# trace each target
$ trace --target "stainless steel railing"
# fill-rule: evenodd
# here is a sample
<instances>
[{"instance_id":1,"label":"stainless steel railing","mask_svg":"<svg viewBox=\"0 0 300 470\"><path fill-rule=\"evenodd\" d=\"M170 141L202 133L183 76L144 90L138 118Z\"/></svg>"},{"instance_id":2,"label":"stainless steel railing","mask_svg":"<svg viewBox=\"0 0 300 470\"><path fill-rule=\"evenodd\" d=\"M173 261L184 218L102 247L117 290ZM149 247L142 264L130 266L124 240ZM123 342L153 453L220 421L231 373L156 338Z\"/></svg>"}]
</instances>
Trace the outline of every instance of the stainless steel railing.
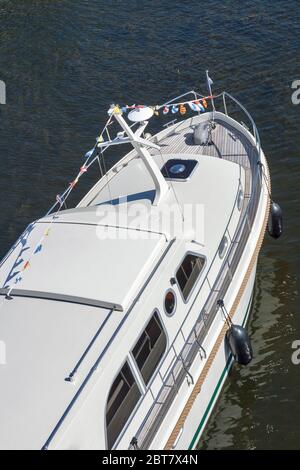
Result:
<instances>
[{"instance_id":1,"label":"stainless steel railing","mask_svg":"<svg viewBox=\"0 0 300 470\"><path fill-rule=\"evenodd\" d=\"M190 367L198 354L205 353L201 345L218 311L217 299L224 298L233 277L252 228L260 198L261 188L261 179L259 162L261 158L261 147L259 134L253 119L249 113L239 101L228 93L224 92L214 98L222 98L225 114L228 115L227 103L230 98L244 113L250 121L255 144L250 159L252 180L251 193L247 206L234 236L220 272L212 287L211 292L190 334L181 351L178 355L172 367L163 379L163 384L156 398L140 426L136 435L140 449L148 449L170 407L180 387L188 376ZM213 264L216 254L206 276L206 281ZM227 225L224 235L229 231Z\"/></svg>"}]
</instances>

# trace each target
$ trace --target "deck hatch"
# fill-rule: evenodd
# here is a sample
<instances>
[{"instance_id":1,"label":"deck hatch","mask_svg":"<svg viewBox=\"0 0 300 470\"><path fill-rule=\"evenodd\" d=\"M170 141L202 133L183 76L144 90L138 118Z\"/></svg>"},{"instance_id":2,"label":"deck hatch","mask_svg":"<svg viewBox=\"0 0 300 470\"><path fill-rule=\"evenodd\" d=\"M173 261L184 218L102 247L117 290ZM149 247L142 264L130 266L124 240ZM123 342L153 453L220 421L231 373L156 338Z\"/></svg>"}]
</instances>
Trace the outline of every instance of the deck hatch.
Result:
<instances>
[{"instance_id":1,"label":"deck hatch","mask_svg":"<svg viewBox=\"0 0 300 470\"><path fill-rule=\"evenodd\" d=\"M169 159L162 168L161 171L166 180L178 180L185 181L190 178L196 167L199 161L192 159Z\"/></svg>"}]
</instances>

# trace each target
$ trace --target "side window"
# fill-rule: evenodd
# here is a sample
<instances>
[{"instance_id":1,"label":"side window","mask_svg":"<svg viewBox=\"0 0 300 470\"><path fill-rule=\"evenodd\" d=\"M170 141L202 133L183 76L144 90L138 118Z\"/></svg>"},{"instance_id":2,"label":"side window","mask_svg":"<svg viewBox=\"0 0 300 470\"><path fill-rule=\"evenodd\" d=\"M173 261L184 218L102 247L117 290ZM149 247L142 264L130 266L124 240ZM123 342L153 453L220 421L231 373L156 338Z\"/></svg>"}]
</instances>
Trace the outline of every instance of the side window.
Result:
<instances>
[{"instance_id":1,"label":"side window","mask_svg":"<svg viewBox=\"0 0 300 470\"><path fill-rule=\"evenodd\" d=\"M202 270L206 260L202 257L191 254L187 254L184 259L176 274L176 279L179 287L182 293L184 300L187 300Z\"/></svg>"},{"instance_id":2,"label":"side window","mask_svg":"<svg viewBox=\"0 0 300 470\"><path fill-rule=\"evenodd\" d=\"M132 352L134 358L143 378L146 385L149 383L150 379L162 357L166 349L167 342L163 327L157 313L155 312L136 344Z\"/></svg>"},{"instance_id":3,"label":"side window","mask_svg":"<svg viewBox=\"0 0 300 470\"><path fill-rule=\"evenodd\" d=\"M109 394L107 402L106 415L108 449L112 449L113 446L141 396L141 393L137 385L127 362L126 362L118 375L114 381Z\"/></svg>"}]
</instances>

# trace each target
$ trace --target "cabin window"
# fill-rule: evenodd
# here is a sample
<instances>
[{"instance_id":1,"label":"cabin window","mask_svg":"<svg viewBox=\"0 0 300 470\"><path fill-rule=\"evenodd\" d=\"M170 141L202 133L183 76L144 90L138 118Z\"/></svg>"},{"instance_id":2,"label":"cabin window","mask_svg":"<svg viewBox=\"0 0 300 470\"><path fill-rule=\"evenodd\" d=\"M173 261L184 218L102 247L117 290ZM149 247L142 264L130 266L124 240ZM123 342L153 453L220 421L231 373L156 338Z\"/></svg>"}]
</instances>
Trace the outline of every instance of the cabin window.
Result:
<instances>
[{"instance_id":1,"label":"cabin window","mask_svg":"<svg viewBox=\"0 0 300 470\"><path fill-rule=\"evenodd\" d=\"M148 384L166 349L167 342L165 333L157 312L155 312L136 344L132 352L134 358L143 378L146 385Z\"/></svg>"},{"instance_id":2,"label":"cabin window","mask_svg":"<svg viewBox=\"0 0 300 470\"><path fill-rule=\"evenodd\" d=\"M184 259L176 274L176 279L185 301L187 300L193 288L199 277L205 263L205 259L199 256L191 254L187 254Z\"/></svg>"},{"instance_id":3,"label":"cabin window","mask_svg":"<svg viewBox=\"0 0 300 470\"><path fill-rule=\"evenodd\" d=\"M112 449L113 446L136 405L141 395L141 393L137 385L127 361L114 381L109 393L107 402L106 415L107 439L108 449Z\"/></svg>"}]
</instances>

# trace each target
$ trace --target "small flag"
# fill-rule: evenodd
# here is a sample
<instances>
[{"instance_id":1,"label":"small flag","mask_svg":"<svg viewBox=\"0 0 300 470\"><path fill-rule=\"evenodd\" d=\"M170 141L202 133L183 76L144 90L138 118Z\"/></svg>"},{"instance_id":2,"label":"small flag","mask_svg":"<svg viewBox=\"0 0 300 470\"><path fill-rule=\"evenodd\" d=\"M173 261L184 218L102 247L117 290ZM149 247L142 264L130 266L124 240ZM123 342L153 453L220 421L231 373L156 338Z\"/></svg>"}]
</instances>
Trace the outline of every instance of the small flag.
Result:
<instances>
[{"instance_id":1,"label":"small flag","mask_svg":"<svg viewBox=\"0 0 300 470\"><path fill-rule=\"evenodd\" d=\"M25 261L27 262L24 264L23 270L27 269L30 265L29 261Z\"/></svg>"},{"instance_id":2,"label":"small flag","mask_svg":"<svg viewBox=\"0 0 300 470\"><path fill-rule=\"evenodd\" d=\"M209 89L211 86L212 84L213 86L213 80L209 77L208 72L207 70L207 82Z\"/></svg>"},{"instance_id":3,"label":"small flag","mask_svg":"<svg viewBox=\"0 0 300 470\"><path fill-rule=\"evenodd\" d=\"M84 158L90 158L92 155L94 151L94 149L92 149L88 151L84 156Z\"/></svg>"},{"instance_id":4,"label":"small flag","mask_svg":"<svg viewBox=\"0 0 300 470\"><path fill-rule=\"evenodd\" d=\"M117 104L113 109L113 114L121 114L122 112L119 106Z\"/></svg>"},{"instance_id":5,"label":"small flag","mask_svg":"<svg viewBox=\"0 0 300 470\"><path fill-rule=\"evenodd\" d=\"M59 195L56 196L56 200L60 205L61 206L62 206L64 202L62 197Z\"/></svg>"},{"instance_id":6,"label":"small flag","mask_svg":"<svg viewBox=\"0 0 300 470\"><path fill-rule=\"evenodd\" d=\"M179 110L180 114L183 115L186 113L186 107L182 104L181 103Z\"/></svg>"},{"instance_id":7,"label":"small flag","mask_svg":"<svg viewBox=\"0 0 300 470\"><path fill-rule=\"evenodd\" d=\"M171 112L174 114L178 112L178 107L174 105L173 105L171 109Z\"/></svg>"},{"instance_id":8,"label":"small flag","mask_svg":"<svg viewBox=\"0 0 300 470\"><path fill-rule=\"evenodd\" d=\"M127 107L125 106L124 105L121 109L123 113L126 113L127 111Z\"/></svg>"},{"instance_id":9,"label":"small flag","mask_svg":"<svg viewBox=\"0 0 300 470\"><path fill-rule=\"evenodd\" d=\"M212 94L211 85L213 85L213 80L209 77L208 73L208 69L206 72L207 88L208 86L209 96L211 98L211 102L213 110L214 111L215 111L214 100Z\"/></svg>"},{"instance_id":10,"label":"small flag","mask_svg":"<svg viewBox=\"0 0 300 470\"><path fill-rule=\"evenodd\" d=\"M34 253L35 254L41 251L42 249L42 244L39 244L35 250Z\"/></svg>"},{"instance_id":11,"label":"small flag","mask_svg":"<svg viewBox=\"0 0 300 470\"><path fill-rule=\"evenodd\" d=\"M73 188L74 188L74 187L78 182L78 178L75 179L75 180L69 183L70 187Z\"/></svg>"},{"instance_id":12,"label":"small flag","mask_svg":"<svg viewBox=\"0 0 300 470\"><path fill-rule=\"evenodd\" d=\"M194 111L199 111L204 112L205 110L201 103L199 101L195 102L195 101L193 102L189 102L189 104L190 108Z\"/></svg>"},{"instance_id":13,"label":"small flag","mask_svg":"<svg viewBox=\"0 0 300 470\"><path fill-rule=\"evenodd\" d=\"M188 104L191 109L191 110L196 111L200 111L199 105L195 102L189 102Z\"/></svg>"},{"instance_id":14,"label":"small flag","mask_svg":"<svg viewBox=\"0 0 300 470\"><path fill-rule=\"evenodd\" d=\"M202 101L203 106L206 108L207 108L207 102L205 98L203 98Z\"/></svg>"},{"instance_id":15,"label":"small flag","mask_svg":"<svg viewBox=\"0 0 300 470\"><path fill-rule=\"evenodd\" d=\"M167 106L166 105L163 109L163 114L165 115L169 113L169 107Z\"/></svg>"}]
</instances>

